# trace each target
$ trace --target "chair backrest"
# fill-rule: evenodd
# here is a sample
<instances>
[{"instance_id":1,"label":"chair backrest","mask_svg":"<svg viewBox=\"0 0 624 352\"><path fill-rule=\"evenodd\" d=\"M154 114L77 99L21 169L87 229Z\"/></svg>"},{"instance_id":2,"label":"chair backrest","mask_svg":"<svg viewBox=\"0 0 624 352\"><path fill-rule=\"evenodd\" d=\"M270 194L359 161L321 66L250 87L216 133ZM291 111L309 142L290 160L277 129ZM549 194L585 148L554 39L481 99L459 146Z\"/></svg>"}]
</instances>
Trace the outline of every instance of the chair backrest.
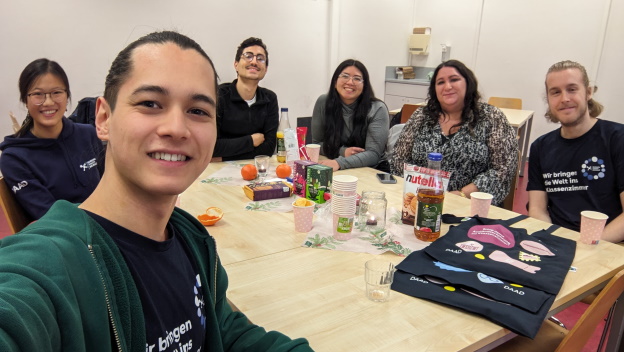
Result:
<instances>
[{"instance_id":1,"label":"chair backrest","mask_svg":"<svg viewBox=\"0 0 624 352\"><path fill-rule=\"evenodd\" d=\"M21 206L16 200L12 192L7 185L3 177L0 175L0 206L1 206L5 217L7 221L12 234L18 232L28 225L30 221L29 217Z\"/></svg>"},{"instance_id":2,"label":"chair backrest","mask_svg":"<svg viewBox=\"0 0 624 352\"><path fill-rule=\"evenodd\" d=\"M405 124L409 119L412 115L416 109L422 106L421 104L404 104L401 110L401 118L400 122L401 124Z\"/></svg>"},{"instance_id":3,"label":"chair backrest","mask_svg":"<svg viewBox=\"0 0 624 352\"><path fill-rule=\"evenodd\" d=\"M522 99L518 98L495 97L490 97L488 101L488 104L501 108L520 109L522 109Z\"/></svg>"},{"instance_id":4,"label":"chair backrest","mask_svg":"<svg viewBox=\"0 0 624 352\"><path fill-rule=\"evenodd\" d=\"M618 298L624 291L624 269L615 275L587 309L574 326L557 347L556 351L581 351L591 336L598 325L603 319Z\"/></svg>"},{"instance_id":5,"label":"chair backrest","mask_svg":"<svg viewBox=\"0 0 624 352\"><path fill-rule=\"evenodd\" d=\"M307 127L306 140L306 144L314 143L312 141L312 132L311 123L312 117L310 116L308 117L298 117L297 120L297 127Z\"/></svg>"}]
</instances>

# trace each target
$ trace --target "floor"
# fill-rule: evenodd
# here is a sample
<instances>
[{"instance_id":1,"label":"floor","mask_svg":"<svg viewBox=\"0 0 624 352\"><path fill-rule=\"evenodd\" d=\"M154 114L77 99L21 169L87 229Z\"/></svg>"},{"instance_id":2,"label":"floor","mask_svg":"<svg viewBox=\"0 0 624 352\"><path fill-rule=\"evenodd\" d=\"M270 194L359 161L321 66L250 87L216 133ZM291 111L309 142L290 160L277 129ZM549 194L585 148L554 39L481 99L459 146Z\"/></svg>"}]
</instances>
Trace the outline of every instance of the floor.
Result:
<instances>
[{"instance_id":1,"label":"floor","mask_svg":"<svg viewBox=\"0 0 624 352\"><path fill-rule=\"evenodd\" d=\"M527 215L527 211L528 195L526 191L526 186L528 178L528 162L525 168L524 177L519 177L517 184L517 187L513 210L518 213ZM582 302L579 302L555 316L570 330L586 309L588 305ZM582 352L599 352L597 349L603 328L605 323L601 323L597 328L594 334L584 348ZM0 213L0 238L6 237L10 232L8 225L3 215Z\"/></svg>"}]
</instances>

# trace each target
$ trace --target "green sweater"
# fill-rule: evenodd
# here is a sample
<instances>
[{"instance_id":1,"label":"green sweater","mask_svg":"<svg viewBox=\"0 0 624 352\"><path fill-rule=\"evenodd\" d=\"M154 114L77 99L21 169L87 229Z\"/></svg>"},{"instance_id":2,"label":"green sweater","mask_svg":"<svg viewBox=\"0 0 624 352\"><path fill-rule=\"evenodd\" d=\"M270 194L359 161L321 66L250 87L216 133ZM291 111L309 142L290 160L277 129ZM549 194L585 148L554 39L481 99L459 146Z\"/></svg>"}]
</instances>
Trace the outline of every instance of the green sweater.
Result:
<instances>
[{"instance_id":1,"label":"green sweater","mask_svg":"<svg viewBox=\"0 0 624 352\"><path fill-rule=\"evenodd\" d=\"M118 248L106 232L89 216L75 205L65 201L57 201L45 216L18 234L3 239L0 243L0 351L146 351L145 325L140 299L131 274ZM206 351L312 351L305 339L292 340L277 332L267 332L262 328L250 323L242 313L232 311L226 299L227 276L218 258L215 241L200 223L187 213L176 208L170 220L190 247L201 277L203 292L206 302Z\"/></svg>"}]
</instances>

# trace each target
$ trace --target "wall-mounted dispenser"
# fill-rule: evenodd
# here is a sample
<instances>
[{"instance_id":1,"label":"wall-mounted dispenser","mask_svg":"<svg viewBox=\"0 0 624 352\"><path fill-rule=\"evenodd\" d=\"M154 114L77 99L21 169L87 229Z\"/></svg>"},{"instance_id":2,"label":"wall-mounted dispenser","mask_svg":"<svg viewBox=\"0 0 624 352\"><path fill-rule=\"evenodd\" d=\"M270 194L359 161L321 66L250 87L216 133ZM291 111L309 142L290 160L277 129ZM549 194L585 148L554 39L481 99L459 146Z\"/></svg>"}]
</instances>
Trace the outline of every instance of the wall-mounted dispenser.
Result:
<instances>
[{"instance_id":1,"label":"wall-mounted dispenser","mask_svg":"<svg viewBox=\"0 0 624 352\"><path fill-rule=\"evenodd\" d=\"M417 55L428 55L429 50L430 36L431 29L428 27L419 27L413 29L413 33L410 37L409 42L409 50L410 54Z\"/></svg>"}]
</instances>

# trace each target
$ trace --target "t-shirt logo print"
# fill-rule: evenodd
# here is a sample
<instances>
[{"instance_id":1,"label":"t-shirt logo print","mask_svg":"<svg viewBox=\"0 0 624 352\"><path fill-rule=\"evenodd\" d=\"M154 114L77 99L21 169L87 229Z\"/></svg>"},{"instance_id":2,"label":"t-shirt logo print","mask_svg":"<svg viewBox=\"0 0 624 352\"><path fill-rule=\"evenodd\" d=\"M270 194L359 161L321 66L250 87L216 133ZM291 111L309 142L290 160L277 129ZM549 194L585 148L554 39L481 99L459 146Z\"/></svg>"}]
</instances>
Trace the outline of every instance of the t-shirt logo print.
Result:
<instances>
[{"instance_id":1,"label":"t-shirt logo print","mask_svg":"<svg viewBox=\"0 0 624 352\"><path fill-rule=\"evenodd\" d=\"M581 166L581 171L583 176L590 180L597 180L605 177L605 165L603 159L599 159L598 157L594 156L584 161L584 162Z\"/></svg>"},{"instance_id":2,"label":"t-shirt logo print","mask_svg":"<svg viewBox=\"0 0 624 352\"><path fill-rule=\"evenodd\" d=\"M196 275L196 282L194 287L195 299L195 304L197 308L197 314L200 319L201 323L205 331L206 325L206 320L204 308L205 303L201 292L201 280L199 275Z\"/></svg>"}]
</instances>

